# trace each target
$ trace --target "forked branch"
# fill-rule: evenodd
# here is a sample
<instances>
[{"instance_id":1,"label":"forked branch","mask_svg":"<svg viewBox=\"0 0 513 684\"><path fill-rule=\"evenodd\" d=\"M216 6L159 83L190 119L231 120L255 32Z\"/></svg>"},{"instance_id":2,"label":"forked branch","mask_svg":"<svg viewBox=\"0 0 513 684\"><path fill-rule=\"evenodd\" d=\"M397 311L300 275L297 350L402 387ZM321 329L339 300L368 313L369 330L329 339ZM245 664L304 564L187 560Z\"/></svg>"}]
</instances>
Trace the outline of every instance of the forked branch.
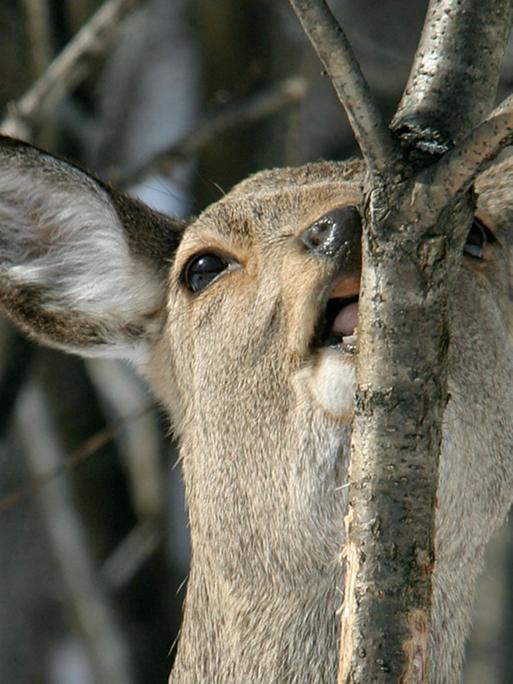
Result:
<instances>
[{"instance_id":1,"label":"forked branch","mask_svg":"<svg viewBox=\"0 0 513 684\"><path fill-rule=\"evenodd\" d=\"M365 222L362 241L363 267L359 306L357 387L353 425L348 516L339 684L372 682L430 682L428 645L432 622L435 519L443 418L447 403L448 352L452 329L450 298L460 265L464 239L472 220L473 208L470 196L454 203L484 166L510 138L513 128L513 114L502 110L478 126L493 106L500 64L511 21L511 2L504 0L432 0L411 77L395 119L395 130L404 143L393 170L388 165L381 176L369 179L365 192ZM432 156L418 154L417 150L445 156L434 165Z\"/></svg>"},{"instance_id":2,"label":"forked branch","mask_svg":"<svg viewBox=\"0 0 513 684\"><path fill-rule=\"evenodd\" d=\"M346 36L324 0L290 0L293 7L303 27L325 68L332 82L338 97L344 107L364 158L371 172L380 173L393 156L393 147L392 138L366 82Z\"/></svg>"}]
</instances>

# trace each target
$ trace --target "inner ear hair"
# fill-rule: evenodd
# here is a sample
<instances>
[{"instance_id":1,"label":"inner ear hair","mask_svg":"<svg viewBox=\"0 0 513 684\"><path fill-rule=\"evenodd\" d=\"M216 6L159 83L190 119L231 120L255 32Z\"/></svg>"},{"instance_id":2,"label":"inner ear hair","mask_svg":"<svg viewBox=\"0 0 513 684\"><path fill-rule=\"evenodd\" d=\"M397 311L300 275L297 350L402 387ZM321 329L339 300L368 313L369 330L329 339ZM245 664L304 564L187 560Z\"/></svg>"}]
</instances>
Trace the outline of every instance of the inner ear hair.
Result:
<instances>
[{"instance_id":1,"label":"inner ear hair","mask_svg":"<svg viewBox=\"0 0 513 684\"><path fill-rule=\"evenodd\" d=\"M140 362L144 355L141 350L153 342L161 329L169 268L187 223L159 213L83 171L76 166L27 144L0 137L0 281L2 285L0 300L8 315L33 336L45 343L89 356L97 355L129 358Z\"/></svg>"}]
</instances>

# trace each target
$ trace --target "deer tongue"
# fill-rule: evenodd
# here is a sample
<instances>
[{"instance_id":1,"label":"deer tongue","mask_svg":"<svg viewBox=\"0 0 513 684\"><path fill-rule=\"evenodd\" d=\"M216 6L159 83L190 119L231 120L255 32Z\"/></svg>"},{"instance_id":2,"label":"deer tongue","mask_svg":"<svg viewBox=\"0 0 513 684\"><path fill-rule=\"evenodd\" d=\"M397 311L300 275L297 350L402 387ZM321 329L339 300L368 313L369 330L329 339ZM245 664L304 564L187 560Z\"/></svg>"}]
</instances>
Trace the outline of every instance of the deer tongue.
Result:
<instances>
[{"instance_id":1,"label":"deer tongue","mask_svg":"<svg viewBox=\"0 0 513 684\"><path fill-rule=\"evenodd\" d=\"M358 302L351 302L340 309L333 323L332 332L345 336L352 336L357 325L358 321Z\"/></svg>"}]
</instances>

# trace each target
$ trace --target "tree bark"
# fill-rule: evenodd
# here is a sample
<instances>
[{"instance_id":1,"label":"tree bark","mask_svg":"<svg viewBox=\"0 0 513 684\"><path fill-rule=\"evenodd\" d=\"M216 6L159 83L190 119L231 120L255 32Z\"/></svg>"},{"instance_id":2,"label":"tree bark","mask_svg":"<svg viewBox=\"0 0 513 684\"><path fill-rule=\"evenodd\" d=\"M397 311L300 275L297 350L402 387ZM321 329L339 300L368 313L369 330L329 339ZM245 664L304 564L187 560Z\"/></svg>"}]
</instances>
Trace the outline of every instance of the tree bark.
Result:
<instances>
[{"instance_id":1,"label":"tree bark","mask_svg":"<svg viewBox=\"0 0 513 684\"><path fill-rule=\"evenodd\" d=\"M381 115L345 35L326 3L322 0L291 0L291 3L326 70L332 82L338 97L345 109L352 128L370 172L381 172L393 155L393 146L390 134L382 119Z\"/></svg>"},{"instance_id":2,"label":"tree bark","mask_svg":"<svg viewBox=\"0 0 513 684\"><path fill-rule=\"evenodd\" d=\"M475 144L486 132L499 145L512 136L509 119L503 131L497 119L473 133L463 146L466 153L450 152L433 168L417 172L432 163L433 155L448 149L469 132L491 108L496 91L498 71L509 29L511 10L509 2L477 3L444 1L431 3L417 59L394 124L403 149L402 160L378 179L368 181L365 193L365 225L363 239L363 269L359 316L359 350L350 480L349 508L346 520L348 539L339 682L426 682L430 676L427 652L430 623L436 499L442 420L447 398L447 356L449 336L449 297L474 208L471 194L464 195L478 170L499 149L493 141L488 145ZM449 177L457 180L447 188L444 183Z\"/></svg>"},{"instance_id":3,"label":"tree bark","mask_svg":"<svg viewBox=\"0 0 513 684\"><path fill-rule=\"evenodd\" d=\"M431 0L413 69L393 125L394 136L390 145L382 131L367 86L355 78L345 37L337 48L334 37L344 33L331 24L323 31L319 19L326 10L323 0L290 0L324 63L347 65L336 70L338 95L353 91L356 82L362 103L341 95L368 167L363 204L363 265L359 307L357 380L351 456L349 505L346 520L345 585L338 684L378 682L428 682L427 649L430 626L436 500L442 421L447 399L450 294L473 213L474 199L468 188L483 166L511 136L511 113L500 113L472 131L494 105L500 65L511 22L511 3L507 0Z\"/></svg>"},{"instance_id":4,"label":"tree bark","mask_svg":"<svg viewBox=\"0 0 513 684\"><path fill-rule=\"evenodd\" d=\"M414 146L421 145L429 152L443 151L460 140L489 113L496 97L500 67L509 33L511 9L510 0L436 0L431 0L410 77L392 125L403 139L407 138Z\"/></svg>"},{"instance_id":5,"label":"tree bark","mask_svg":"<svg viewBox=\"0 0 513 684\"><path fill-rule=\"evenodd\" d=\"M411 197L411 187L403 193L401 187L374 189L366 210L367 227L363 241L364 267L360 301L358 374L350 474L346 584L342 625L340 682L399 681L427 681L426 655L430 620L431 578L434 560L434 524L442 418L446 403L447 353L449 334L448 296L472 212L471 198L465 198L453 212L445 211L433 222L418 222L419 216L430 211L423 201L417 201L414 211L404 211Z\"/></svg>"}]
</instances>

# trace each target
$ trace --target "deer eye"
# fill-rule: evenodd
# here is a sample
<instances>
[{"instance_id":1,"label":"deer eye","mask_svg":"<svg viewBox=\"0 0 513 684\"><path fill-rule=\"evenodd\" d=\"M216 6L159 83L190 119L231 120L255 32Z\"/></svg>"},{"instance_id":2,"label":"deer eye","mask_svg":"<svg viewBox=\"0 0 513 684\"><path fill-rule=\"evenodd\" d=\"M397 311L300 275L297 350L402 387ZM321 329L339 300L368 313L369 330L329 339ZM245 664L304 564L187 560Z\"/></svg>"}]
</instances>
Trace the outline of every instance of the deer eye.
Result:
<instances>
[{"instance_id":1,"label":"deer eye","mask_svg":"<svg viewBox=\"0 0 513 684\"><path fill-rule=\"evenodd\" d=\"M203 290L227 268L228 262L217 254L209 253L205 253L194 257L187 263L183 273L183 281L188 289L193 293L197 293Z\"/></svg>"},{"instance_id":2,"label":"deer eye","mask_svg":"<svg viewBox=\"0 0 513 684\"><path fill-rule=\"evenodd\" d=\"M484 249L487 244L495 241L493 234L479 219L474 218L467 237L464 247L464 254L480 260L484 259Z\"/></svg>"}]
</instances>

